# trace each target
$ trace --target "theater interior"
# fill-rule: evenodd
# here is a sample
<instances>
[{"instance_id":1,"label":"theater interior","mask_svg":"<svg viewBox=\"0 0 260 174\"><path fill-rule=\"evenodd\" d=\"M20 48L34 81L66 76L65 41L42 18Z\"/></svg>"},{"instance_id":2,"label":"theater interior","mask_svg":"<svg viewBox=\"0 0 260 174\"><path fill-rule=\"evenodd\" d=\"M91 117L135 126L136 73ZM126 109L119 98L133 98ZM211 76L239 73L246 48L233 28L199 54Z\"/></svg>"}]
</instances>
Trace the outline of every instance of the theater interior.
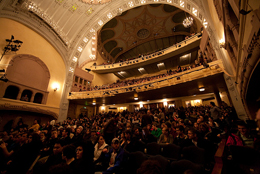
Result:
<instances>
[{"instance_id":1,"label":"theater interior","mask_svg":"<svg viewBox=\"0 0 260 174\"><path fill-rule=\"evenodd\" d=\"M238 118L242 120L258 120L256 113L260 106L260 85L259 81L260 67L259 61L260 55L260 1L256 0L43 0L0 0L0 7L0 109L0 131L4 131L4 126L11 121L21 117L26 125L32 125L35 119L39 119L42 123L54 120L62 122L68 118L73 119L78 119L83 115L88 118L106 113L127 111L134 112L164 108L167 112L169 108L208 106L212 101L219 107L224 103L234 108ZM216 164L223 165L222 159L225 148L220 146L215 155ZM218 168L214 173L221 173L222 166Z\"/></svg>"}]
</instances>

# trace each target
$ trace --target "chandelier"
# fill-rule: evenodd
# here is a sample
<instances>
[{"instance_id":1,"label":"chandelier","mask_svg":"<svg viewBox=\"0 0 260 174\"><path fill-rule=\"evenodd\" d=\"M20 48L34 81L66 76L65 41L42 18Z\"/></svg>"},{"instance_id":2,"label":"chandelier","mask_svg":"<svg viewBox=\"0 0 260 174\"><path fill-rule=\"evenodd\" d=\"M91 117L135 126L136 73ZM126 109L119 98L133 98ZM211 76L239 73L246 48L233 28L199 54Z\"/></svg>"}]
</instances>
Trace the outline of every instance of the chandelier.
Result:
<instances>
[{"instance_id":1,"label":"chandelier","mask_svg":"<svg viewBox=\"0 0 260 174\"><path fill-rule=\"evenodd\" d=\"M193 23L193 18L191 17L186 17L183 22L184 27L187 28L191 27L191 26Z\"/></svg>"},{"instance_id":2,"label":"chandelier","mask_svg":"<svg viewBox=\"0 0 260 174\"><path fill-rule=\"evenodd\" d=\"M89 4L104 4L112 1L110 0L80 0L83 2Z\"/></svg>"}]
</instances>

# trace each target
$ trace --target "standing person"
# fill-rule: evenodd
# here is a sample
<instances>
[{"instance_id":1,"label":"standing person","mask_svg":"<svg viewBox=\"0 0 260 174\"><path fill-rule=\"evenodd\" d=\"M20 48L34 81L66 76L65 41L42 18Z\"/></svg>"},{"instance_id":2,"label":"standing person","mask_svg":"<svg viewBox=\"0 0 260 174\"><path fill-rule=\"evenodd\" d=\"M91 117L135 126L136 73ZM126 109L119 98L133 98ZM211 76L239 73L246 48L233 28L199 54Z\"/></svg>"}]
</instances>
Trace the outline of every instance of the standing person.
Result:
<instances>
[{"instance_id":1,"label":"standing person","mask_svg":"<svg viewBox=\"0 0 260 174\"><path fill-rule=\"evenodd\" d=\"M211 110L210 108L211 117L212 117L214 121L218 120L221 115L221 110L216 106L214 102L210 102L210 106Z\"/></svg>"}]
</instances>

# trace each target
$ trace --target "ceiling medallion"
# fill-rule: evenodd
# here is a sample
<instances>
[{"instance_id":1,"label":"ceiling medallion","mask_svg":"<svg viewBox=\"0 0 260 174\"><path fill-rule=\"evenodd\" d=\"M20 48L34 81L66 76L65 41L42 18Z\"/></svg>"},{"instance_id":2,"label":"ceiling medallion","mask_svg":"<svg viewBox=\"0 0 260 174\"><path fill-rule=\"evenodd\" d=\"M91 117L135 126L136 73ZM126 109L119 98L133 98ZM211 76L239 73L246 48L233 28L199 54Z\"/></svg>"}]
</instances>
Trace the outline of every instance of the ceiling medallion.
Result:
<instances>
[{"instance_id":1,"label":"ceiling medallion","mask_svg":"<svg viewBox=\"0 0 260 174\"><path fill-rule=\"evenodd\" d=\"M183 22L184 27L187 28L191 27L191 26L193 23L193 18L191 17L186 17Z\"/></svg>"},{"instance_id":2,"label":"ceiling medallion","mask_svg":"<svg viewBox=\"0 0 260 174\"><path fill-rule=\"evenodd\" d=\"M98 5L99 4L103 4L113 1L111 0L80 0L83 2L89 4L97 4Z\"/></svg>"},{"instance_id":3,"label":"ceiling medallion","mask_svg":"<svg viewBox=\"0 0 260 174\"><path fill-rule=\"evenodd\" d=\"M148 30L149 29L143 28L137 31L137 37L141 39L145 39L145 38L149 37L150 33L150 31Z\"/></svg>"}]
</instances>

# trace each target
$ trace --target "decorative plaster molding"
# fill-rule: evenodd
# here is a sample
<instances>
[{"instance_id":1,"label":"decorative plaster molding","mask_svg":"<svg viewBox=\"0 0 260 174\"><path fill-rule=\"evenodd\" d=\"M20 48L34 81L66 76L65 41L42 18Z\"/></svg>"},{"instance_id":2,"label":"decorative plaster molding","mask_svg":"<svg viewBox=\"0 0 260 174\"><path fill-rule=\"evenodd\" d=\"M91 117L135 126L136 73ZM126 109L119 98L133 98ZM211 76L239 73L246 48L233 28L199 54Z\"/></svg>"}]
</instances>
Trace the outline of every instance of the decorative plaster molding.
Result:
<instances>
[{"instance_id":1,"label":"decorative plaster molding","mask_svg":"<svg viewBox=\"0 0 260 174\"><path fill-rule=\"evenodd\" d=\"M38 113L51 116L55 118L56 119L58 118L58 114L55 113L55 112L48 110L42 109L38 107L30 107L27 105L15 105L8 103L4 103L6 104L0 104L0 110L10 110L25 111L29 112Z\"/></svg>"},{"instance_id":2,"label":"decorative plaster molding","mask_svg":"<svg viewBox=\"0 0 260 174\"><path fill-rule=\"evenodd\" d=\"M4 9L0 11L0 17L11 19L16 21L30 28L39 33L47 40L48 40L59 53L63 59L66 66L69 60L68 53L69 49L64 43L54 30L42 20L37 16L31 13L20 8L14 8L10 6L9 6L2 8Z\"/></svg>"}]
</instances>

